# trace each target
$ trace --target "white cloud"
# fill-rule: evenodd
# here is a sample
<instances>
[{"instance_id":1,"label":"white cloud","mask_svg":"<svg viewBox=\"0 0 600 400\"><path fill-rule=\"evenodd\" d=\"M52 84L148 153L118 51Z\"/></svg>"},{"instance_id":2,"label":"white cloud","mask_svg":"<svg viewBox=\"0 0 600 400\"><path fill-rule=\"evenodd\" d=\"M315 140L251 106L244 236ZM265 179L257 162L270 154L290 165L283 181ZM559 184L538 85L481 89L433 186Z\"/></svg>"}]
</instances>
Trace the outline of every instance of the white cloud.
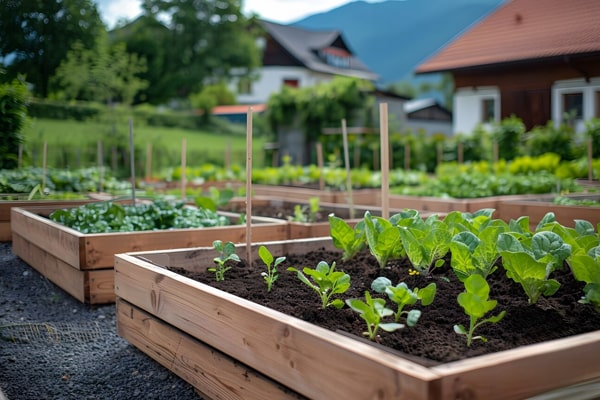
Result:
<instances>
[{"instance_id":1,"label":"white cloud","mask_svg":"<svg viewBox=\"0 0 600 400\"><path fill-rule=\"evenodd\" d=\"M284 24L291 23L310 15L331 10L338 7L355 0L242 0L244 14L249 15L254 12L261 18ZM125 18L130 20L136 17L140 14L141 10L140 5L142 0L95 0L102 18L110 29L121 19ZM366 0L372 2L382 0Z\"/></svg>"}]
</instances>

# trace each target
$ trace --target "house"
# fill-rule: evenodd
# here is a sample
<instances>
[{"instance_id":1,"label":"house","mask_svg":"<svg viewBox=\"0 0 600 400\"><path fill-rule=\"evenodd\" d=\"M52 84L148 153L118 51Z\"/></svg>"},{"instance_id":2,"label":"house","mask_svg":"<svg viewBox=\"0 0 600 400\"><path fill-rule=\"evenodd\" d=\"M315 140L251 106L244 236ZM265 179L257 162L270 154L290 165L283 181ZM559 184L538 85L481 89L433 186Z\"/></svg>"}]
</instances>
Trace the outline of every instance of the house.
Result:
<instances>
[{"instance_id":1,"label":"house","mask_svg":"<svg viewBox=\"0 0 600 400\"><path fill-rule=\"evenodd\" d=\"M261 24L264 29L265 35L259 44L263 51L262 67L257 80L240 79L237 83L237 99L240 104L258 104L266 102L271 94L279 91L283 85L300 88L307 87L332 80L337 75L355 77L375 82L379 77L366 66L355 56L339 31L314 31L292 26L261 20Z\"/></svg>"},{"instance_id":2,"label":"house","mask_svg":"<svg viewBox=\"0 0 600 400\"><path fill-rule=\"evenodd\" d=\"M455 86L453 132L469 134L479 124L499 120L514 115L522 119L528 129L545 124L551 119L557 124L565 122L568 114L578 131L582 131L584 122L592 117L600 117L600 0L512 0L499 7L429 59L418 66L414 72L418 74L448 72L453 75Z\"/></svg>"},{"instance_id":3,"label":"house","mask_svg":"<svg viewBox=\"0 0 600 400\"><path fill-rule=\"evenodd\" d=\"M439 101L434 98L424 98L411 100L404 103L403 111L406 119L405 125L414 132L423 132L428 136L440 134L446 136L452 136L452 123L453 117L452 112L442 105Z\"/></svg>"}]
</instances>

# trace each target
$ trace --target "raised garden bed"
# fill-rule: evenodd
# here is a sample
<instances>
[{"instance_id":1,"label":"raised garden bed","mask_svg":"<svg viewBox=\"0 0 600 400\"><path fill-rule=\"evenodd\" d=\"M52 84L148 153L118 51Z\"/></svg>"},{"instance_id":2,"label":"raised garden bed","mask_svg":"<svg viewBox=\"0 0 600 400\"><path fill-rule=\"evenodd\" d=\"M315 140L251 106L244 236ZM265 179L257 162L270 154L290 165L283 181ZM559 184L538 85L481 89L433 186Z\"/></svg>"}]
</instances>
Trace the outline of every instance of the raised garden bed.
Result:
<instances>
[{"instance_id":1,"label":"raised garden bed","mask_svg":"<svg viewBox=\"0 0 600 400\"><path fill-rule=\"evenodd\" d=\"M500 202L497 209L502 218L506 220L517 217L521 215L528 215L530 218L530 223L535 227L548 211L552 211L555 215L557 221L566 226L574 227L574 221L579 219L588 221L595 225L600 224L600 203L594 206L588 205L569 205L557 204L553 201L558 195L545 195L533 197L508 200ZM589 200L588 201L600 202L600 194L586 193L579 193L577 194L570 194L564 197L577 201Z\"/></svg>"},{"instance_id":2,"label":"raised garden bed","mask_svg":"<svg viewBox=\"0 0 600 400\"><path fill-rule=\"evenodd\" d=\"M322 203L335 203L348 204L348 193L344 191L324 189L323 191L318 188L292 186L272 185L268 185L254 184L252 191L254 196L265 197L274 199L294 201L307 201L311 198L318 197ZM374 202L375 194L380 192L380 189L353 189L353 203L363 205L381 205Z\"/></svg>"},{"instance_id":3,"label":"raised garden bed","mask_svg":"<svg viewBox=\"0 0 600 400\"><path fill-rule=\"evenodd\" d=\"M0 203L0 241L12 241L11 220L11 209L15 207L45 206L68 207L81 205L94 201L92 200L2 200Z\"/></svg>"},{"instance_id":4,"label":"raised garden bed","mask_svg":"<svg viewBox=\"0 0 600 400\"><path fill-rule=\"evenodd\" d=\"M115 281L118 333L147 354L188 381L209 398L246 399L280 398L409 399L414 400L459 399L521 399L600 378L597 355L600 350L600 330L545 341L540 337L533 338L537 343L479 356L494 340L489 331L484 331L490 340L489 344L479 344L469 351L464 345L448 362L428 361L369 342L352 333L344 334L316 325L187 277L187 273L203 273L213 262L215 251L211 247L115 255ZM266 243L273 255L304 255L312 251L335 252L331 239L320 238ZM305 296L289 298L289 303L309 302L313 293ZM416 347L429 339L410 333ZM438 341L454 340L455 332L440 336ZM256 242L253 246L254 260L260 244ZM473 357L463 358L461 352L470 353ZM245 253L244 246L239 246L239 254ZM265 289L264 302L269 303ZM381 334L385 345L387 336ZM247 284L239 284L241 290Z\"/></svg>"},{"instance_id":5,"label":"raised garden bed","mask_svg":"<svg viewBox=\"0 0 600 400\"><path fill-rule=\"evenodd\" d=\"M213 240L218 239L238 243L246 241L246 225L235 225L219 227L131 232L85 234L52 221L47 217L60 206L44 206L12 208L11 220L13 243L13 251L26 262L64 290L82 302L92 304L111 303L115 301L114 284L114 254L135 251L167 249L212 245ZM281 220L256 217L252 219L252 239L258 241L288 239L288 224ZM224 213L235 223L240 215L232 213Z\"/></svg>"}]
</instances>

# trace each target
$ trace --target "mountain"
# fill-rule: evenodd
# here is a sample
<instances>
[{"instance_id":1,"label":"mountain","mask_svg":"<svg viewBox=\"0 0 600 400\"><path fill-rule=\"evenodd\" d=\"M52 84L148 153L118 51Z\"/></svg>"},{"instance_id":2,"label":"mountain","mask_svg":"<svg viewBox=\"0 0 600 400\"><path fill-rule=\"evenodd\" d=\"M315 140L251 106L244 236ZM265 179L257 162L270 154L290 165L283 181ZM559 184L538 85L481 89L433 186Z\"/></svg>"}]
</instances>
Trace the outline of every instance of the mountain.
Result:
<instances>
[{"instance_id":1,"label":"mountain","mask_svg":"<svg viewBox=\"0 0 600 400\"><path fill-rule=\"evenodd\" d=\"M368 3L364 1L354 1L327 12L312 15L296 22L291 25L313 30L340 30L348 44L360 59L374 72L381 76L379 84L384 85L405 80L414 81L413 70L422 62L433 55L456 37L506 1L505 0L388 0L376 3Z\"/></svg>"}]
</instances>

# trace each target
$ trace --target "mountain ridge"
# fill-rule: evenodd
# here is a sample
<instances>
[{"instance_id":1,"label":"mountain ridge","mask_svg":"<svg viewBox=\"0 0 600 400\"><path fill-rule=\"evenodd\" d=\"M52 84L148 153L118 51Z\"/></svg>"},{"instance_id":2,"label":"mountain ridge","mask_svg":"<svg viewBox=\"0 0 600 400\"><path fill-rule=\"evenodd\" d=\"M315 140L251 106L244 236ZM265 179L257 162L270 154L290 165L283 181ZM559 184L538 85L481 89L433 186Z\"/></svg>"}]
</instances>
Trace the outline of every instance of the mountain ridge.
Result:
<instances>
[{"instance_id":1,"label":"mountain ridge","mask_svg":"<svg viewBox=\"0 0 600 400\"><path fill-rule=\"evenodd\" d=\"M288 25L314 30L340 30L352 51L374 72L380 76L379 85L387 85L402 81L414 81L419 79L414 77L413 71L416 67L497 8L507 1L503 0L388 0L371 4L361 0L351 2L329 11L311 15Z\"/></svg>"}]
</instances>

